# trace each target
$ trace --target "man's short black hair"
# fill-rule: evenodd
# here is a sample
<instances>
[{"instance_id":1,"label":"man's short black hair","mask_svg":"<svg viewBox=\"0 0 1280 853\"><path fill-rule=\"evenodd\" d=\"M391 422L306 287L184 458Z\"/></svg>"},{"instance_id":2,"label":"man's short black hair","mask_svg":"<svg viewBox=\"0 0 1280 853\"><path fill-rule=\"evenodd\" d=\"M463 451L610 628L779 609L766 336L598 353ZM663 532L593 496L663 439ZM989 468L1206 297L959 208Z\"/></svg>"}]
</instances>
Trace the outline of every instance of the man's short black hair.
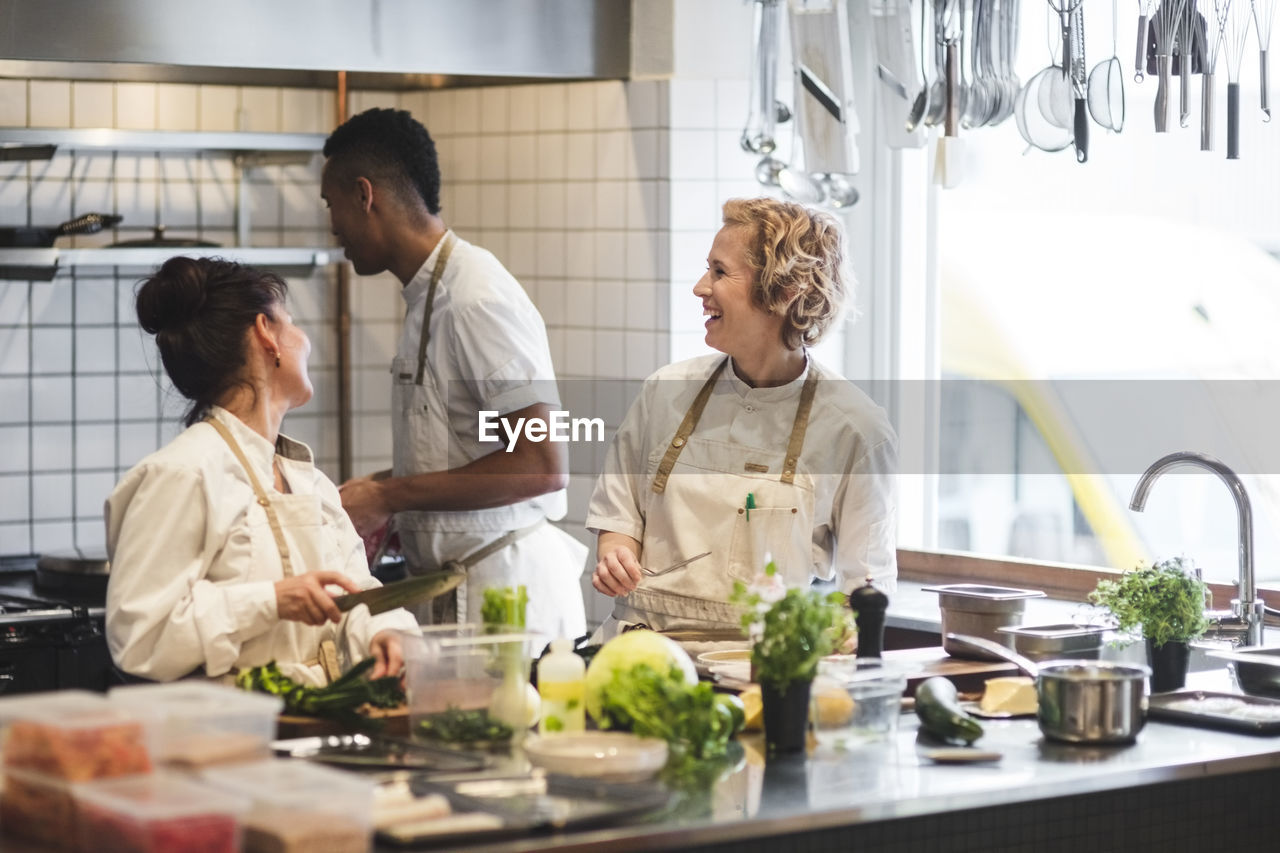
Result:
<instances>
[{"instance_id":1,"label":"man's short black hair","mask_svg":"<svg viewBox=\"0 0 1280 853\"><path fill-rule=\"evenodd\" d=\"M416 192L432 215L439 214L441 178L435 145L425 127L404 110L373 108L352 117L335 130L325 142L323 153L346 177L353 178L363 176L388 186L407 201Z\"/></svg>"}]
</instances>

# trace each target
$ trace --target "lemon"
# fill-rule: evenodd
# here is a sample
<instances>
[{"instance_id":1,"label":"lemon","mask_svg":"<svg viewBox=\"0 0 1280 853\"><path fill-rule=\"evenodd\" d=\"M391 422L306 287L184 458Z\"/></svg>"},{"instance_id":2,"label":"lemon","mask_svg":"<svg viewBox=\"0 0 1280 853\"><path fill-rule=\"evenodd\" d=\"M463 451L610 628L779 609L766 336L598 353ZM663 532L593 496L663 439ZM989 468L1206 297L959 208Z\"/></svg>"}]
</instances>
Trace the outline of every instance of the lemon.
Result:
<instances>
[{"instance_id":1,"label":"lemon","mask_svg":"<svg viewBox=\"0 0 1280 853\"><path fill-rule=\"evenodd\" d=\"M761 689L758 685L751 685L743 690L739 695L745 710L745 716L744 731L758 731L763 729L763 707Z\"/></svg>"},{"instance_id":2,"label":"lemon","mask_svg":"<svg viewBox=\"0 0 1280 853\"><path fill-rule=\"evenodd\" d=\"M831 727L847 725L853 718L856 704L845 688L839 687L824 688L815 683L812 706L817 725L821 727Z\"/></svg>"}]
</instances>

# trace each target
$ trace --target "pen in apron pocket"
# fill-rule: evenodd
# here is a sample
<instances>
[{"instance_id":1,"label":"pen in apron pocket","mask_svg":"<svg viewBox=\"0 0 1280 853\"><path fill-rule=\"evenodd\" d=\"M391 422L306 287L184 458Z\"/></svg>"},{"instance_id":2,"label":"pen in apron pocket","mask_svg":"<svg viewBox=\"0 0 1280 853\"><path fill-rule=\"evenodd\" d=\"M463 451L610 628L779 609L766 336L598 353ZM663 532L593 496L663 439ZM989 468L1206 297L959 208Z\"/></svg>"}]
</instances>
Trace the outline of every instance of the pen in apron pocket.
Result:
<instances>
[{"instance_id":1,"label":"pen in apron pocket","mask_svg":"<svg viewBox=\"0 0 1280 853\"><path fill-rule=\"evenodd\" d=\"M754 493L748 493L745 505L745 520L749 522L750 518L750 511L756 508Z\"/></svg>"}]
</instances>

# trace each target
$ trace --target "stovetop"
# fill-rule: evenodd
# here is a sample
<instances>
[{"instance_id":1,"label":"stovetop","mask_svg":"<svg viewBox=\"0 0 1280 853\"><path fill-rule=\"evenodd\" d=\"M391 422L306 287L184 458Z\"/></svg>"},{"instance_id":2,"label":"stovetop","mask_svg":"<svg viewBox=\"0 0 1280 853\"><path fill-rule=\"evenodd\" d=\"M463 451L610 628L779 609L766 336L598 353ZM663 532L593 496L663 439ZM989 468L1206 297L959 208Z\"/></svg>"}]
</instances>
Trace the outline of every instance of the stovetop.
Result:
<instances>
[{"instance_id":1,"label":"stovetop","mask_svg":"<svg viewBox=\"0 0 1280 853\"><path fill-rule=\"evenodd\" d=\"M39 590L36 584L37 555L0 555L0 621L6 621L5 617L17 614L59 614L69 616L73 613L87 610L90 615L98 616L103 613L103 600L94 596L78 596L68 592L52 594Z\"/></svg>"}]
</instances>

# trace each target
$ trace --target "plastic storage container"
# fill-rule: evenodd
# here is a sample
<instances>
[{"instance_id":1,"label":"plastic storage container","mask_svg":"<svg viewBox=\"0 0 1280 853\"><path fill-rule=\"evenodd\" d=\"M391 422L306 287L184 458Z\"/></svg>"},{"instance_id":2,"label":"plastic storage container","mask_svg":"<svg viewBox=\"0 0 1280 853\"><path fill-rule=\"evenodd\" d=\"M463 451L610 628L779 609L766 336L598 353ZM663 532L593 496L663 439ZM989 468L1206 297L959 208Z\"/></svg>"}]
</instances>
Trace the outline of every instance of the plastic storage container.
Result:
<instances>
[{"instance_id":1,"label":"plastic storage container","mask_svg":"<svg viewBox=\"0 0 1280 853\"><path fill-rule=\"evenodd\" d=\"M215 787L250 799L252 807L242 820L245 853L312 853L367 853L371 848L375 783L356 775L301 761L267 760L204 770L201 779Z\"/></svg>"},{"instance_id":2,"label":"plastic storage container","mask_svg":"<svg viewBox=\"0 0 1280 853\"><path fill-rule=\"evenodd\" d=\"M15 697L0 704L0 738L3 742L0 753L6 768L21 770L69 782L81 782L151 772L153 765L155 718L138 710L114 705L101 696L82 691L67 691L44 694L40 697Z\"/></svg>"},{"instance_id":3,"label":"plastic storage container","mask_svg":"<svg viewBox=\"0 0 1280 853\"><path fill-rule=\"evenodd\" d=\"M464 748L504 747L522 739L530 726L537 722L540 699L528 678L533 650L541 650L543 637L527 632L490 634L476 631L474 626L460 625L453 631L428 631L420 635L406 635L404 650L406 661L406 689L412 737L434 745Z\"/></svg>"},{"instance_id":4,"label":"plastic storage container","mask_svg":"<svg viewBox=\"0 0 1280 853\"><path fill-rule=\"evenodd\" d=\"M551 643L550 652L537 663L538 689L541 700L539 732L545 734L581 732L585 730L585 661L573 651L572 641L566 638L559 638Z\"/></svg>"},{"instance_id":5,"label":"plastic storage container","mask_svg":"<svg viewBox=\"0 0 1280 853\"><path fill-rule=\"evenodd\" d=\"M75 786L80 849L97 853L174 853L178 851L198 851L202 853L240 853L241 820L250 807L249 799L173 774L159 773L150 775Z\"/></svg>"},{"instance_id":6,"label":"plastic storage container","mask_svg":"<svg viewBox=\"0 0 1280 853\"><path fill-rule=\"evenodd\" d=\"M887 739L895 732L901 712L901 698L907 686L906 675L878 659L840 655L826 657L818 663L818 673L811 690L811 721L819 747L846 749Z\"/></svg>"},{"instance_id":7,"label":"plastic storage container","mask_svg":"<svg viewBox=\"0 0 1280 853\"><path fill-rule=\"evenodd\" d=\"M72 785L62 780L10 768L3 771L3 791L0 795L0 833L6 838L18 838L37 843L48 849L62 851L75 849L78 841L75 803ZM9 846L0 840L0 851Z\"/></svg>"},{"instance_id":8,"label":"plastic storage container","mask_svg":"<svg viewBox=\"0 0 1280 853\"><path fill-rule=\"evenodd\" d=\"M156 718L155 757L157 761L186 766L198 766L229 761L239 761L270 757L270 742L275 738L277 718L283 708L281 697L245 691L234 687L199 681L181 681L171 683L135 685L113 688L107 696L112 703L134 712L150 714Z\"/></svg>"}]
</instances>

